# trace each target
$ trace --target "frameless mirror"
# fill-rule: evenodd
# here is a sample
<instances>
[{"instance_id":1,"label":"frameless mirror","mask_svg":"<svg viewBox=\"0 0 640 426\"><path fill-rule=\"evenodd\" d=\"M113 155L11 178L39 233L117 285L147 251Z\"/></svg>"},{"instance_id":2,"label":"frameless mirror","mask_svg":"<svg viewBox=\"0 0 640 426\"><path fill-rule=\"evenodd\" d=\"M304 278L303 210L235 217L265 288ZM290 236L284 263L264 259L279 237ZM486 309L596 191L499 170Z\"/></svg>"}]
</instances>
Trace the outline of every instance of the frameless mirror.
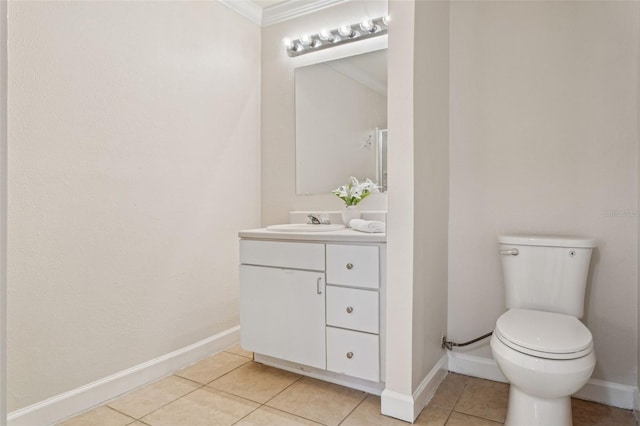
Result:
<instances>
[{"instance_id":1,"label":"frameless mirror","mask_svg":"<svg viewBox=\"0 0 640 426\"><path fill-rule=\"evenodd\" d=\"M377 183L382 191L386 191L387 101L387 51L385 49L359 55L297 68L295 72L296 156L296 194L312 194L327 193L345 183L351 175L361 180L368 178Z\"/></svg>"}]
</instances>

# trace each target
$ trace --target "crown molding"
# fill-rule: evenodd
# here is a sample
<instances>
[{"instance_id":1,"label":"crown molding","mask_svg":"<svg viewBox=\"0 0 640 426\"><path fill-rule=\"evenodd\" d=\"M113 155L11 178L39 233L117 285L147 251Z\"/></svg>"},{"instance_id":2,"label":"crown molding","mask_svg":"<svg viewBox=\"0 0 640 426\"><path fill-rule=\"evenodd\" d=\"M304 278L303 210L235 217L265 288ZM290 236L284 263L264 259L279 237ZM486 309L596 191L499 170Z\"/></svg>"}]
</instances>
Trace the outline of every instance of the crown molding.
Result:
<instances>
[{"instance_id":1,"label":"crown molding","mask_svg":"<svg viewBox=\"0 0 640 426\"><path fill-rule=\"evenodd\" d=\"M255 23L264 27L318 11L351 0L288 0L284 2L273 5L263 9L251 0L217 0L222 4L240 14Z\"/></svg>"},{"instance_id":2,"label":"crown molding","mask_svg":"<svg viewBox=\"0 0 640 426\"><path fill-rule=\"evenodd\" d=\"M247 18L258 25L262 25L263 11L261 7L249 0L218 0L220 3Z\"/></svg>"},{"instance_id":3,"label":"crown molding","mask_svg":"<svg viewBox=\"0 0 640 426\"><path fill-rule=\"evenodd\" d=\"M350 0L288 0L288 1L270 6L266 8L262 11L262 16L261 25L264 27L298 17L304 15L342 3L349 1Z\"/></svg>"}]
</instances>

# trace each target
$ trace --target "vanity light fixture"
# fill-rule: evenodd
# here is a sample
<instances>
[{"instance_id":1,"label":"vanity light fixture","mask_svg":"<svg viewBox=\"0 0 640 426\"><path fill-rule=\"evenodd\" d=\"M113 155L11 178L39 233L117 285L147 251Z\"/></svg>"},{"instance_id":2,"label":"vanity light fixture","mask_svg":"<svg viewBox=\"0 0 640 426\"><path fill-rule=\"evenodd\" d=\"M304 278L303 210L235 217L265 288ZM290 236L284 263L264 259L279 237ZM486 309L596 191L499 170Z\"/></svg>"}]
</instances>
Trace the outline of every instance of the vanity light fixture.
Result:
<instances>
[{"instance_id":1,"label":"vanity light fixture","mask_svg":"<svg viewBox=\"0 0 640 426\"><path fill-rule=\"evenodd\" d=\"M331 30L325 29L316 34L303 34L297 39L284 39L283 43L287 52L288 56L293 57L335 46L382 35L387 34L389 22L389 16L372 19L367 17L363 19L360 23L348 25L343 25L336 29Z\"/></svg>"}]
</instances>

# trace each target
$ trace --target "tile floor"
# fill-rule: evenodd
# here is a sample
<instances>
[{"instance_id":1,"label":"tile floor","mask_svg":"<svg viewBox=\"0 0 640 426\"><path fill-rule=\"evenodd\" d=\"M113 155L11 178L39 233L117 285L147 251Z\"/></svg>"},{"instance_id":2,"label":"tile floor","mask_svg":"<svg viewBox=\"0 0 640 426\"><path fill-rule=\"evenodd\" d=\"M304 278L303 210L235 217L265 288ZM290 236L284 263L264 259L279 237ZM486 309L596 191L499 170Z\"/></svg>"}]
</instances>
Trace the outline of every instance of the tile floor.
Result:
<instances>
[{"instance_id":1,"label":"tile floor","mask_svg":"<svg viewBox=\"0 0 640 426\"><path fill-rule=\"evenodd\" d=\"M261 365L252 361L252 354L243 350L236 345L166 378L129 393L102 406L59 424L66 426L136 426L261 425L288 426L292 425L363 426L368 425L401 426L407 423L380 415L380 397ZM492 426L504 424L509 385L451 373L440 386L432 400L415 422L419 425L438 426ZM637 426L632 412L595 403L572 400L574 426Z\"/></svg>"}]
</instances>

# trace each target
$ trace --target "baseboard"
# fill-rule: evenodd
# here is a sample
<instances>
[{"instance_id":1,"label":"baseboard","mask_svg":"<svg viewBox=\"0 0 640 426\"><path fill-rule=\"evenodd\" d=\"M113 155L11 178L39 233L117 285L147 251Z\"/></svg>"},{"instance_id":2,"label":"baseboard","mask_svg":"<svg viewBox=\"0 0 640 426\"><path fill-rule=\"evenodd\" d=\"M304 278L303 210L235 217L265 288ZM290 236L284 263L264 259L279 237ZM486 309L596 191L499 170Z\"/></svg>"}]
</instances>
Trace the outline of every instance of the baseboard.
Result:
<instances>
[{"instance_id":1,"label":"baseboard","mask_svg":"<svg viewBox=\"0 0 640 426\"><path fill-rule=\"evenodd\" d=\"M634 407L633 409L636 422L640 424L640 393L637 387L634 392Z\"/></svg>"},{"instance_id":2,"label":"baseboard","mask_svg":"<svg viewBox=\"0 0 640 426\"><path fill-rule=\"evenodd\" d=\"M603 404L626 409L634 409L634 394L637 390L636 387L595 379L590 379L586 385L573 395L575 398L598 402Z\"/></svg>"},{"instance_id":3,"label":"baseboard","mask_svg":"<svg viewBox=\"0 0 640 426\"><path fill-rule=\"evenodd\" d=\"M423 409L433 396L437 388L447 375L448 363L448 358L446 353L431 370L419 385L412 395L408 395L386 389L381 393L381 410L382 414L412 423L413 423Z\"/></svg>"},{"instance_id":4,"label":"baseboard","mask_svg":"<svg viewBox=\"0 0 640 426\"><path fill-rule=\"evenodd\" d=\"M448 374L448 358L447 354L444 354L436 365L423 380L413 394L414 406L414 420L417 418L424 408L430 401L434 395L438 387Z\"/></svg>"},{"instance_id":5,"label":"baseboard","mask_svg":"<svg viewBox=\"0 0 640 426\"><path fill-rule=\"evenodd\" d=\"M626 409L634 409L634 401L638 392L638 388L631 386L595 379L590 379L588 383L581 389L572 396L576 398L587 400ZM491 359L453 352L449 352L449 370L458 373L500 382L508 382L504 376L500 371L495 361Z\"/></svg>"},{"instance_id":6,"label":"baseboard","mask_svg":"<svg viewBox=\"0 0 640 426\"><path fill-rule=\"evenodd\" d=\"M450 351L448 352L449 362L449 371L457 373L499 382L508 383L508 381L501 372L494 360Z\"/></svg>"},{"instance_id":7,"label":"baseboard","mask_svg":"<svg viewBox=\"0 0 640 426\"><path fill-rule=\"evenodd\" d=\"M206 357L238 342L240 326L235 326L213 336L149 361L64 393L8 414L8 426L21 426L50 425L85 411L115 398L129 391L169 375Z\"/></svg>"}]
</instances>

